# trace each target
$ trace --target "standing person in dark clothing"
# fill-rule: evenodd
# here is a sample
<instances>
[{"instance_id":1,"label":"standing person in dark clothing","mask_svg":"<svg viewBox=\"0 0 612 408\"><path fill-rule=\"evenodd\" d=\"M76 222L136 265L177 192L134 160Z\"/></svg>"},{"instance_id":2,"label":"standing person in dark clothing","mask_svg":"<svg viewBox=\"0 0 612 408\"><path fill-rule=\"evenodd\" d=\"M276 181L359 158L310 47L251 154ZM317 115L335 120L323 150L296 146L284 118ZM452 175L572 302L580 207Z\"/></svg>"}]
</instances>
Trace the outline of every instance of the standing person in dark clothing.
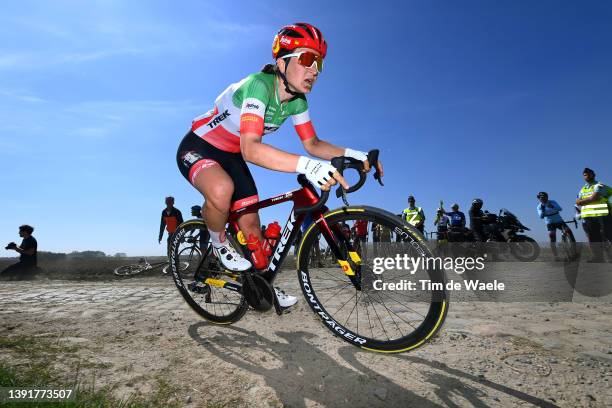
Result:
<instances>
[{"instance_id":1,"label":"standing person in dark clothing","mask_svg":"<svg viewBox=\"0 0 612 408\"><path fill-rule=\"evenodd\" d=\"M23 238L21 245L17 246L17 244L13 242L9 243L6 247L7 250L14 250L20 254L19 262L8 267L2 271L2 275L10 275L33 271L37 268L37 241L32 235L34 228L28 225L21 225L19 228L19 234L21 238Z\"/></svg>"},{"instance_id":2,"label":"standing person in dark clothing","mask_svg":"<svg viewBox=\"0 0 612 408\"><path fill-rule=\"evenodd\" d=\"M164 231L164 226L168 233L168 237L167 239L169 248L172 235L183 221L182 213L174 207L174 199L171 195L165 198L166 208L162 210L160 227L158 242L161 243Z\"/></svg>"},{"instance_id":3,"label":"standing person in dark clothing","mask_svg":"<svg viewBox=\"0 0 612 408\"><path fill-rule=\"evenodd\" d=\"M486 241L485 237L484 228L484 212L482 211L483 201L477 198L472 201L472 204L469 210L470 228L473 232L476 240L482 242Z\"/></svg>"}]
</instances>

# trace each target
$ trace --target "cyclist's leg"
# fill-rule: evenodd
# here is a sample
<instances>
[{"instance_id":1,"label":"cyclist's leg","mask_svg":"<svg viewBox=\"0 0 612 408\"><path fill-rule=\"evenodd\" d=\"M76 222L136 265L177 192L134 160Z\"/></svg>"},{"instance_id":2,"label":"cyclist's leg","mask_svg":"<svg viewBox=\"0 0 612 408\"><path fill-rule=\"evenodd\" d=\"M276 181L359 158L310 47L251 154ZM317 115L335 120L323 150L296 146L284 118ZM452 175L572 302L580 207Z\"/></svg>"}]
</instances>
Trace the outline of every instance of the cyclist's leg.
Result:
<instances>
[{"instance_id":1,"label":"cyclist's leg","mask_svg":"<svg viewBox=\"0 0 612 408\"><path fill-rule=\"evenodd\" d=\"M235 160L224 167L233 181L235 187L231 199L231 211L235 211L259 201L259 197L255 183L251 173L245 161L240 156L240 160ZM263 238L260 219L258 213L250 213L242 216L238 219L239 227L247 238L250 233L263 242Z\"/></svg>"},{"instance_id":2,"label":"cyclist's leg","mask_svg":"<svg viewBox=\"0 0 612 408\"><path fill-rule=\"evenodd\" d=\"M239 153L229 153L218 149L190 132L182 141L177 153L177 163L182 174L205 198L204 215L213 249L216 255L227 269L238 271L243 271L251 267L250 263L236 252L225 238L225 227L235 189L236 182L228 170L237 162L244 161Z\"/></svg>"},{"instance_id":3,"label":"cyclist's leg","mask_svg":"<svg viewBox=\"0 0 612 408\"><path fill-rule=\"evenodd\" d=\"M240 255L231 245L225 236L225 227L227 220L234 191L234 184L232 179L221 166L215 165L201 171L194 180L194 185L204 196L206 200L204 214L206 215L204 220L208 228L213 249L226 268L236 271L243 271L251 268L251 263Z\"/></svg>"},{"instance_id":4,"label":"cyclist's leg","mask_svg":"<svg viewBox=\"0 0 612 408\"><path fill-rule=\"evenodd\" d=\"M234 192L232 196L232 201L231 210L234 211L254 203L259 200L257 189L254 180L246 163L240 155L240 160L234 160L228 163L224 167L234 182ZM261 231L261 223L258 213L252 213L241 216L238 220L239 227L247 238L251 234L256 237L265 245L268 241L264 241L263 235ZM274 288L277 299L281 307L287 308L293 305L297 302L297 297L286 294L278 288ZM264 272L261 276L267 279L268 275Z\"/></svg>"}]
</instances>

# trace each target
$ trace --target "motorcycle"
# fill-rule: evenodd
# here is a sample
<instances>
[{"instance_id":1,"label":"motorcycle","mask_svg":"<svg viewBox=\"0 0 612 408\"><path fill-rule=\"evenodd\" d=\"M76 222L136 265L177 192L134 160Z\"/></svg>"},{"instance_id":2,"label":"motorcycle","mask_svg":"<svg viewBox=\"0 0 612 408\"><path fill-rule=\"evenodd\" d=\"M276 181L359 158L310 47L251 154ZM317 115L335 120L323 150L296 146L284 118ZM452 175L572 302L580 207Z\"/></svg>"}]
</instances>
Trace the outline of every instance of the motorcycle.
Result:
<instances>
[{"instance_id":1,"label":"motorcycle","mask_svg":"<svg viewBox=\"0 0 612 408\"><path fill-rule=\"evenodd\" d=\"M483 231L485 243L479 242L472 230L461 227L450 227L448 234L448 242L451 243L452 253L456 256L468 256L472 257L481 256L485 253L491 253L492 259L496 259L501 254L508 251L517 259L524 262L529 262L537 259L540 253L540 247L534 239L533 239L521 233L531 230L522 224L515 215L506 209L501 209L498 215L484 211ZM508 243L508 245L487 245L486 243L497 243L495 242Z\"/></svg>"},{"instance_id":2,"label":"motorcycle","mask_svg":"<svg viewBox=\"0 0 612 408\"><path fill-rule=\"evenodd\" d=\"M530 231L530 229L521 223L513 213L503 207L499 212L499 215L492 214L485 211L484 230L487 242L502 242L510 244L501 246L502 251L509 249L510 253L520 261L527 262L533 261L538 258L540 252L540 248L537 242L532 238L522 234L526 231Z\"/></svg>"}]
</instances>

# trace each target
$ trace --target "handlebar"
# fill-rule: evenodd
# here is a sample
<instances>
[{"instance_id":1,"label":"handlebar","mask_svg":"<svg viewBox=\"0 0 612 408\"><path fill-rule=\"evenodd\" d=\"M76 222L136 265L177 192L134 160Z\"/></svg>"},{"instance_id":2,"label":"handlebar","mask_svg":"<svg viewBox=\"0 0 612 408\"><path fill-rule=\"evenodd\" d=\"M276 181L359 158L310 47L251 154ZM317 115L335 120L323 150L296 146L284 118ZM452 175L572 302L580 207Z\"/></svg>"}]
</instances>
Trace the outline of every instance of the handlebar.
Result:
<instances>
[{"instance_id":1,"label":"handlebar","mask_svg":"<svg viewBox=\"0 0 612 408\"><path fill-rule=\"evenodd\" d=\"M341 156L331 159L331 165L336 168L339 174L343 175L345 169L354 169L358 171L360 177L357 183L345 190L340 185L336 191L336 197L343 197L343 200L347 206L346 194L356 191L364 185L368 174L363 171L364 166L362 161L348 157ZM319 200L314 204L310 206L302 207L296 209L294 214L298 215L314 211L322 208L328 199L330 191L322 191ZM375 169L374 177L382 187L384 185L377 167L379 152L378 148L369 152L367 156L370 167ZM310 184L304 175L298 175L298 182L302 185Z\"/></svg>"},{"instance_id":2,"label":"handlebar","mask_svg":"<svg viewBox=\"0 0 612 408\"><path fill-rule=\"evenodd\" d=\"M578 227L578 223L576 219L572 219L574 220L570 220L564 221L566 220L562 221L567 224L573 223L575 225L575 229L579 228Z\"/></svg>"},{"instance_id":3,"label":"handlebar","mask_svg":"<svg viewBox=\"0 0 612 408\"><path fill-rule=\"evenodd\" d=\"M308 213L322 208L325 204L329 197L329 190L327 191L322 191L319 199L316 203L310 206L300 207L294 210L296 216L304 213ZM298 177L298 182L303 186L310 184L304 175L300 174Z\"/></svg>"}]
</instances>

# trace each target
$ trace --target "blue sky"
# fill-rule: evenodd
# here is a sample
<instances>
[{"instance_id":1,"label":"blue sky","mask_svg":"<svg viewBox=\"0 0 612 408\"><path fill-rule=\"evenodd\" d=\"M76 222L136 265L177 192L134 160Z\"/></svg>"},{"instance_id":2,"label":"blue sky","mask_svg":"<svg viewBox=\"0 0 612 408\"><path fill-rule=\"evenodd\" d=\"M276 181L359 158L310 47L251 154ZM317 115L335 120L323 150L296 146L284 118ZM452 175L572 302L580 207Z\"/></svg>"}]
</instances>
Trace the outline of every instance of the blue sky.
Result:
<instances>
[{"instance_id":1,"label":"blue sky","mask_svg":"<svg viewBox=\"0 0 612 408\"><path fill-rule=\"evenodd\" d=\"M406 206L406 197L412 193L427 213L429 230L438 201L458 202L465 211L473 197L483 197L487 209L506 207L517 214L540 241L546 239L544 226L535 213L537 191L545 190L564 207L567 219L585 166L595 169L602 181L612 184L612 52L612 6L609 2L529 1L499 2L481 1L303 2L103 1L12 1L0 5L0 185L0 242L19 241L16 228L25 222L34 226L40 249L59 252L90 249L139 255L163 254L163 247L156 242L164 196L174 194L177 206L187 216L190 206L203 200L181 176L175 164L175 150L194 117L210 109L217 94L271 60L271 41L278 27L294 21L310 21L322 30L330 46L325 68L308 100L315 128L322 139L360 150L380 148L386 172L384 189L373 182L349 198L352 204L370 204L398 213ZM293 189L295 176L252 168L262 198ZM263 140L293 153L303 151L290 123ZM262 220L286 222L287 206L263 212ZM0 250L0 256L15 254Z\"/></svg>"}]
</instances>

